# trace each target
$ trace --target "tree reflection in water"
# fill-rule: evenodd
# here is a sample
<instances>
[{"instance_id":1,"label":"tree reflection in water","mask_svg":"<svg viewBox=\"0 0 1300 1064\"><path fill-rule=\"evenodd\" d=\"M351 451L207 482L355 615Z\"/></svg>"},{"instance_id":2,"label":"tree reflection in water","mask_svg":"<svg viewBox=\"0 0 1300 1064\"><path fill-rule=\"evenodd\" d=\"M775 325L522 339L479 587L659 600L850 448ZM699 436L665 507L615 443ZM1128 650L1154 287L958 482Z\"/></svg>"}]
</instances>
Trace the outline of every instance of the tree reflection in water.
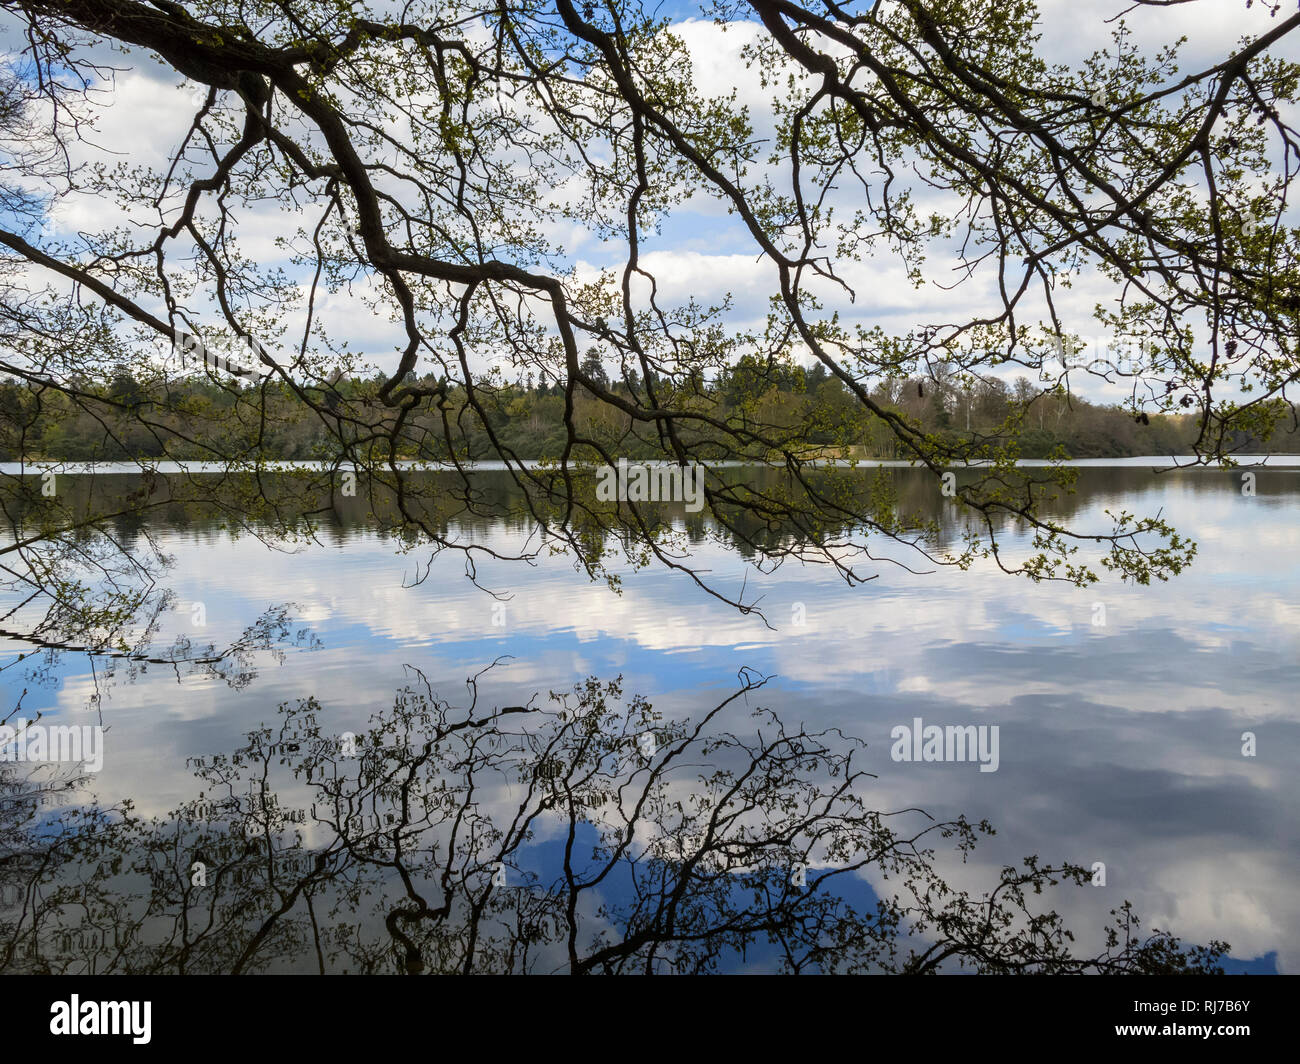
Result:
<instances>
[{"instance_id":1,"label":"tree reflection in water","mask_svg":"<svg viewBox=\"0 0 1300 1064\"><path fill-rule=\"evenodd\" d=\"M0 809L0 971L45 973L456 972L702 972L750 968L791 971L924 973L958 968L990 973L1215 971L1227 944L1187 948L1165 932L1143 933L1127 904L1117 910L1103 950L1080 955L1060 916L1045 903L1051 890L1088 882L1083 867L1025 862L976 895L944 882L935 869L936 846L968 852L989 824L934 820L919 810L875 811L867 805L871 776L860 767L865 744L838 731L793 730L768 708L745 709L765 679L744 672L733 695L691 720L667 722L641 697L625 696L619 680L587 682L542 702L486 708L475 676L460 708L439 698L418 669L363 734L329 734L314 696L280 705L277 722L255 731L235 753L193 759L198 795L166 818L140 816L130 803L63 805L86 781L43 773L47 766L5 764Z\"/></svg>"}]
</instances>

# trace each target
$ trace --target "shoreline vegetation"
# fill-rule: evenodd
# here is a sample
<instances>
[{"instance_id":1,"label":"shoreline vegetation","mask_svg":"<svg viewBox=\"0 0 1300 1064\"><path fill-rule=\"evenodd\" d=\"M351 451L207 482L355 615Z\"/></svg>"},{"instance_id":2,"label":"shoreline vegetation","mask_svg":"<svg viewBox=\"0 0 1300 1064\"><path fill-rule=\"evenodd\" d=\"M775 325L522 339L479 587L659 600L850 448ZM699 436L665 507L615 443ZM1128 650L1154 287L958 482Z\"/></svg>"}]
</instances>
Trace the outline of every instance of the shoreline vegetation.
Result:
<instances>
[{"instance_id":1,"label":"shoreline vegetation","mask_svg":"<svg viewBox=\"0 0 1300 1064\"><path fill-rule=\"evenodd\" d=\"M122 471L116 467L147 468L163 475L176 474L195 475L216 474L247 467L273 472L299 472L335 468L333 462L304 459L249 459L236 462L136 458L87 461L29 455L13 460L0 460L0 475L14 475L21 469L33 476L48 468L72 474L101 472L110 475ZM1173 455L1139 455L1096 458L1020 459L1014 465L1024 468L1045 467L1054 465L1129 468L1136 462L1149 462L1158 470L1222 468L1218 462L1199 462L1194 454ZM804 458L806 464L823 468L902 469L924 469L924 464L916 460L886 459L852 456ZM1232 468L1272 467L1279 468L1300 467L1300 450L1293 452L1263 452L1234 454ZM552 464L550 460L523 459L509 467L500 460L462 461L457 464L470 472L500 472L512 468L541 468ZM396 459L393 464L400 469L413 472L447 472L455 469L447 459ZM711 468L783 468L784 459L712 462ZM954 468L988 468L995 464L988 460L971 460ZM643 460L636 464L651 467L676 465L666 460ZM598 468L584 458L570 463L572 468ZM350 469L346 461L337 468Z\"/></svg>"},{"instance_id":2,"label":"shoreline vegetation","mask_svg":"<svg viewBox=\"0 0 1300 1064\"><path fill-rule=\"evenodd\" d=\"M211 461L261 465L268 461L326 461L333 466L340 456L333 430L285 382L247 384L217 374L162 380L149 367L121 368L101 380L76 381L76 398L0 378L0 462ZM980 465L979 459L1072 460L1193 455L1202 423L1201 410L1150 412L1119 405L1100 405L1061 391L1041 392L1024 376L1009 386L995 379L962 386L910 379L887 379L871 391L875 402ZM569 397L562 382L535 382L532 376L468 394L453 382L420 378L445 390L445 398L402 412L405 424L395 453L376 454L363 444L367 424L380 431L396 412L377 397L384 378L341 377L324 386L327 407L357 427L358 456L378 460L474 463L506 453L516 462L554 462L565 452L565 404L573 405L573 424L581 437L598 441L610 457L639 461L671 459L651 427L612 417L609 407L578 387ZM729 425L751 426L790 441L790 451L804 462L869 463L907 461L896 434L822 367L776 366L743 360L714 380L668 390L656 380L664 406L698 411ZM1276 399L1253 423L1265 427L1256 432L1238 430L1222 443L1226 455L1300 454L1300 409ZM710 464L786 463L780 451L745 453L721 446L710 456L708 428L694 441ZM572 465L601 465L600 455L587 447L569 452ZM634 373L629 381L605 382L614 392L635 395L644 389Z\"/></svg>"}]
</instances>

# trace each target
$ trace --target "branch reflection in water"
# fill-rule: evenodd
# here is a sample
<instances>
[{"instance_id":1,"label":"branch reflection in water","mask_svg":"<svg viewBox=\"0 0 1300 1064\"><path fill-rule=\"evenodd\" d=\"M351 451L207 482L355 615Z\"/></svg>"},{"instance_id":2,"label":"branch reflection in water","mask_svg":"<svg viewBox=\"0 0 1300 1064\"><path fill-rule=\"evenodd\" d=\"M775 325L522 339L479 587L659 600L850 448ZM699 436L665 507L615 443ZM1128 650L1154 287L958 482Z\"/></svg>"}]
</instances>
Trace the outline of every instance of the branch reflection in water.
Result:
<instances>
[{"instance_id":1,"label":"branch reflection in water","mask_svg":"<svg viewBox=\"0 0 1300 1064\"><path fill-rule=\"evenodd\" d=\"M934 820L919 810L873 811L862 742L840 732L794 729L757 701L766 678L743 670L733 694L688 720L663 720L645 699L596 678L523 705L490 706L479 686L490 667L471 679L461 706L442 700L417 668L363 733L329 734L318 723L321 707L313 696L289 701L237 751L191 760L199 791L166 818L141 818L128 800L105 805L86 791L87 778L35 779L42 766L5 765L0 809L0 971L29 973L474 972L687 972L753 970L922 973L956 968L986 972L1151 972L1214 969L1227 944L1188 948L1164 933L1144 934L1127 903L1118 910L1102 951L1082 956L1050 903L1052 894L1088 882L1083 867L1028 860L976 895L944 882L935 867L938 849L968 853L990 824ZM744 734L723 728L724 711L749 710Z\"/></svg>"}]
</instances>

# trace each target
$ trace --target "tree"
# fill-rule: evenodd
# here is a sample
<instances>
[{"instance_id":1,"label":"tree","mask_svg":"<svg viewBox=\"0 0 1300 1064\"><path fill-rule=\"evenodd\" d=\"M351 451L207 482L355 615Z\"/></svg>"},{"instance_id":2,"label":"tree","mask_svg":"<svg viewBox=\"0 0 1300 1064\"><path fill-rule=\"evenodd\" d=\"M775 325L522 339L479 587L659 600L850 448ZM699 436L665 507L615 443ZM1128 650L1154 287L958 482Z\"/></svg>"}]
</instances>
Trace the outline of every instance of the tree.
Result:
<instances>
[{"instance_id":1,"label":"tree","mask_svg":"<svg viewBox=\"0 0 1300 1064\"><path fill-rule=\"evenodd\" d=\"M7 216L33 218L92 196L131 220L60 239L33 236L30 225L2 225L9 351L0 368L96 414L114 402L140 420L165 454L178 433L154 422L151 402L94 397L78 389L44 340L76 352L77 373L120 361L146 382L145 342L172 345L182 333L257 337L264 385L229 389L232 411L198 411L190 429L219 460L258 462L258 447L235 454L222 425L261 425L268 395L283 394L323 428L321 456L331 472L345 463L399 493L402 520L436 546L462 549L420 518L421 489L392 459L418 452L455 468L473 456L505 460L548 522L548 544L566 544L594 576L603 572L600 530L615 532L630 554L690 570L648 528L636 503L600 504L582 470L633 443L668 461L705 464L708 511L731 528L781 519L852 582L875 535L929 550L876 509L856 512L855 554L825 533L845 520L839 497L807 474L824 417L815 407L772 421L725 413L703 385L745 355L764 365L808 356L861 407L869 437L893 436L896 452L936 474L975 457L992 463L958 489L982 535L933 561L964 566L979 554L1036 579L1097 580L1094 561L1143 582L1180 571L1188 547L1159 517L1124 517L1110 530L1064 529L1037 516L1035 482L1068 479L1060 469L1015 470L1021 421L989 434L935 433L876 394L882 379L951 373L988 380L1009 361L1060 384L1060 342L1081 327L1057 310L1060 287L1088 273L1112 285L1099 324L1143 341L1137 401L1152 410L1196 413L1195 449L1205 460L1229 459L1241 426L1266 430L1297 375L1300 235L1283 213L1300 146L1280 107L1297 91L1298 66L1280 56L1300 26L1300 13L1281 17L1204 68L1178 74L1177 47L1143 56L1118 28L1113 47L1073 70L1038 54L1035 5L932 0L824 5L785 0L725 0L717 13L761 27L745 52L773 97L774 141L755 135L754 118L729 97L706 99L692 82L687 48L650 6L632 0L406 3L400 13L326 0L154 3L137 0L0 0L0 9L24 28L21 62L2 82ZM752 335L725 327L723 306L663 302L642 245L688 195L724 205L765 265L772 310ZM935 276L993 276L1001 305L966 321L924 323L900 336L847 324L826 300L852 290L845 269L859 258L893 258L900 275L924 279L925 252L952 238L963 250ZM110 44L197 87L193 122L168 149L168 166L80 166L100 150L87 132L110 74L101 59ZM342 404L326 382L350 357L316 327L311 311L323 289L346 295L359 277L404 336L397 365ZM563 383L562 448L554 465L530 470L501 435L495 363ZM238 238L258 232L255 206L270 202L297 212L300 281L243 255ZM600 233L622 264L580 284L547 234L576 226ZM713 475L719 461L775 458L791 472L790 491L736 492ZM1015 563L993 548L1007 516L1035 529L1035 555ZM614 389L599 368L597 348L638 369L641 387ZM778 564L791 550L750 542L757 562ZM934 193L944 206L922 218L915 195ZM297 337L283 331L296 312L305 324Z\"/></svg>"},{"instance_id":2,"label":"tree","mask_svg":"<svg viewBox=\"0 0 1300 1064\"><path fill-rule=\"evenodd\" d=\"M602 389L609 388L608 376L604 368L599 353L593 351L585 355L581 364L581 371L583 376L597 383Z\"/></svg>"}]
</instances>

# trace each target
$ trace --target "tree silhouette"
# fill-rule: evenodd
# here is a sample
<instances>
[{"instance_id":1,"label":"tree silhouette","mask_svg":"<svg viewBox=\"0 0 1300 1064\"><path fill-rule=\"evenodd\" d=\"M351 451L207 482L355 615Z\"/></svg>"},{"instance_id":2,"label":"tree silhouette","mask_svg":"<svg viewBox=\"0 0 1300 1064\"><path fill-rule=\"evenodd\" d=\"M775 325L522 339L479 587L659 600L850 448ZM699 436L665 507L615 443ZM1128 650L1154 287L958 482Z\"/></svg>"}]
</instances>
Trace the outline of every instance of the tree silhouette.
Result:
<instances>
[{"instance_id":1,"label":"tree silhouette","mask_svg":"<svg viewBox=\"0 0 1300 1064\"><path fill-rule=\"evenodd\" d=\"M606 574L606 537L708 584L638 502L600 503L586 472L633 444L668 462L705 464L708 513L735 534L776 521L795 526L799 553L829 560L852 582L875 563L871 539L961 566L980 556L1033 578L1092 582L1099 563L1142 582L1180 570L1188 547L1160 518L1124 514L1103 530L1067 528L1041 516L1036 482L1068 484L1068 471L1013 465L1035 407L1070 392L1070 373L1116 379L1110 369L1066 367L1059 353L1085 326L1059 309L1061 287L1086 275L1110 286L1096 327L1143 342L1131 379L1133 410L1197 414L1196 453L1217 460L1295 414L1298 232L1284 216L1300 146L1280 107L1294 92L1297 65L1279 57L1300 24L1294 12L1202 69L1179 73L1177 46L1144 56L1121 25L1111 47L1071 69L1038 52L1036 8L927 0L808 5L791 0L728 0L707 9L751 28L743 53L772 97L771 131L732 97L707 98L692 81L688 48L649 6L634 1L403 4L400 15L331 1L148 4L141 0L3 0L0 6L25 29L22 52L0 86L5 301L0 367L23 393L4 407L6 446L22 456L33 409L81 411L130 455L168 456L183 444L234 468L257 469L281 432L304 427L330 493L343 466L392 493L408 530L437 547L468 550L421 516L429 484L397 462L407 455L454 472L467 508L482 507L469 468L475 458L505 461L532 517L595 576ZM864 433L936 475L974 458L990 463L959 486L973 536L962 549L935 553L880 508L852 507L810 473L813 458ZM646 249L653 232L693 195L725 207L764 268L771 313L758 329L734 330L722 304L664 298ZM114 72L101 60L107 44L164 67L193 91L193 119L156 168L129 154L125 169L81 164L99 151L88 131ZM935 277L989 278L996 303L971 318L924 322L900 335L850 324L833 302L853 298L853 263L885 259L900 278L922 280L936 241L950 260ZM941 433L879 396L883 380L947 378L967 395L1014 363L1041 381L992 431ZM722 406L712 383L744 357L783 373L808 358L854 403L860 418L829 417L819 403ZM390 317L402 334L395 365L376 378L318 324L318 300L348 293L354 279L366 281L356 306ZM501 412L526 372L561 389L555 452L537 468L501 435ZM256 339L256 379L207 368L220 398L188 396L149 351L171 347L194 336L216 351ZM295 277L242 251L264 203L300 217ZM597 279L577 279L550 233L577 227L597 233L622 261ZM131 220L72 235L34 229L63 205L92 196ZM717 475L724 461L773 461L788 473L784 488L742 489ZM996 536L1008 517L1035 529L1034 550L1023 560L996 551ZM777 564L790 554L756 538L748 544L758 562ZM5 492L32 491L6 476ZM941 205L922 217L922 195Z\"/></svg>"}]
</instances>

